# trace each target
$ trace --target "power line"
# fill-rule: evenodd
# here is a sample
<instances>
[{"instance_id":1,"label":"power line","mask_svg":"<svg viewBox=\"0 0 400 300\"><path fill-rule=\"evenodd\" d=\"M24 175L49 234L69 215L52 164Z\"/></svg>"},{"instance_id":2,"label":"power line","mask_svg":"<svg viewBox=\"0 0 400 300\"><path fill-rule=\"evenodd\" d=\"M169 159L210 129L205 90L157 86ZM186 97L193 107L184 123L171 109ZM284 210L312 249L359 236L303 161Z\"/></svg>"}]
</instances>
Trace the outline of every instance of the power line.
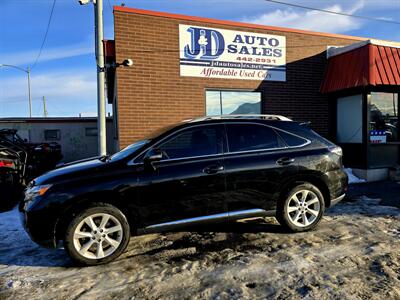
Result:
<instances>
[{"instance_id":1,"label":"power line","mask_svg":"<svg viewBox=\"0 0 400 300\"><path fill-rule=\"evenodd\" d=\"M112 10L113 12L112 6L110 2L110 0L106 0L108 1L108 5L112 13Z\"/></svg>"},{"instance_id":2,"label":"power line","mask_svg":"<svg viewBox=\"0 0 400 300\"><path fill-rule=\"evenodd\" d=\"M322 12L332 14L350 17L369 20L371 21L382 22L400 25L400 22L384 19L366 16L357 15L344 13L340 12L330 11L332 10L321 9L295 4L280 1L272 0L265 0L265 1L277 4L289 6L303 9Z\"/></svg>"},{"instance_id":3,"label":"power line","mask_svg":"<svg viewBox=\"0 0 400 300\"><path fill-rule=\"evenodd\" d=\"M150 49L146 48L148 49L144 49L132 50L131 53L139 54L148 53L159 54L161 55L165 53L180 53L185 51L186 50L176 49L162 49L158 48ZM323 43L321 44L298 45L278 46L273 47L275 48L273 49L295 49L320 47L327 47L327 43ZM337 47L345 46L348 44L337 44L339 45L334 45ZM225 48L215 48L217 49L212 49L215 50L225 50ZM364 39L367 40L367 38Z\"/></svg>"},{"instance_id":4,"label":"power line","mask_svg":"<svg viewBox=\"0 0 400 300\"><path fill-rule=\"evenodd\" d=\"M53 2L49 18L47 26L43 40L37 57L31 68L32 69L35 67L40 57L44 46L46 41L50 26L54 10L57 0L53 0Z\"/></svg>"}]
</instances>

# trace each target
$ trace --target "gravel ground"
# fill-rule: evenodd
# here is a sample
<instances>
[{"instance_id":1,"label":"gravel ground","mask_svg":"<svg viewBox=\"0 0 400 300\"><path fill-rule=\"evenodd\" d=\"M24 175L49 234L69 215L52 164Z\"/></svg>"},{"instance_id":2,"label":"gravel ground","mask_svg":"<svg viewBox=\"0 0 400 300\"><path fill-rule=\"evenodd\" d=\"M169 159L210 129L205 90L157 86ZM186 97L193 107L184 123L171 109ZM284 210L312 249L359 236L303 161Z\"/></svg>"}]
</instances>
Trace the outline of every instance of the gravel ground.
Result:
<instances>
[{"instance_id":1,"label":"gravel ground","mask_svg":"<svg viewBox=\"0 0 400 300\"><path fill-rule=\"evenodd\" d=\"M317 230L307 233L285 234L272 218L264 220L250 220L234 223L205 227L190 231L148 235L132 238L127 252L117 261L103 266L83 268L74 268L62 250L49 250L41 248L31 242L19 224L16 210L0 214L0 299L217 299L254 299L258 298L287 299L400 299L400 208L380 205L380 200L361 196L351 202L344 202L329 210Z\"/></svg>"}]
</instances>

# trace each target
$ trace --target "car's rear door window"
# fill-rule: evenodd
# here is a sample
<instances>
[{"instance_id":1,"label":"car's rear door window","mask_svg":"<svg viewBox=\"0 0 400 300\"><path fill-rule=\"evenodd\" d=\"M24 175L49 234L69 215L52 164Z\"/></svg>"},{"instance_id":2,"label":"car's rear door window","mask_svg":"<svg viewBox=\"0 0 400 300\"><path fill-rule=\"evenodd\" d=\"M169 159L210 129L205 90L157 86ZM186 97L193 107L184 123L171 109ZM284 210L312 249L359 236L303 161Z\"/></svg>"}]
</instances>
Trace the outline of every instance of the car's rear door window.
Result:
<instances>
[{"instance_id":1,"label":"car's rear door window","mask_svg":"<svg viewBox=\"0 0 400 300\"><path fill-rule=\"evenodd\" d=\"M222 152L222 144L220 131L218 126L199 126L184 131L169 139L158 147L164 154L166 159L176 159L181 158L202 156L218 154Z\"/></svg>"},{"instance_id":2,"label":"car's rear door window","mask_svg":"<svg viewBox=\"0 0 400 300\"><path fill-rule=\"evenodd\" d=\"M247 124L243 123L239 124L226 124L229 152L238 152L282 148L286 146L280 137L276 133L273 129L267 126L259 124Z\"/></svg>"}]
</instances>

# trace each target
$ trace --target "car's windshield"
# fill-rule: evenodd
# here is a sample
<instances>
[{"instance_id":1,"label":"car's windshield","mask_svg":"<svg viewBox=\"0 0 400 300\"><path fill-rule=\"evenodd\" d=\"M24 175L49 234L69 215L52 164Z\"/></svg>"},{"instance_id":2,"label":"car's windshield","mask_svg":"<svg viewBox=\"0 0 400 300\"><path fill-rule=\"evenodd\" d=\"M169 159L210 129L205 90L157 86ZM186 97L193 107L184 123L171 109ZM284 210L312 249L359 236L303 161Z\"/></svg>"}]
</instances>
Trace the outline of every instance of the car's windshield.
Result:
<instances>
[{"instance_id":1,"label":"car's windshield","mask_svg":"<svg viewBox=\"0 0 400 300\"><path fill-rule=\"evenodd\" d=\"M169 125L158 129L152 132L143 140L138 141L128 146L122 150L114 154L110 157L110 160L114 160L112 161L123 159L129 156L139 149L140 148L148 143L155 138L175 127L178 125L176 124L172 124L174 125Z\"/></svg>"},{"instance_id":2,"label":"car's windshield","mask_svg":"<svg viewBox=\"0 0 400 300\"><path fill-rule=\"evenodd\" d=\"M145 140L141 140L134 143L128 146L122 150L114 154L110 157L110 160L114 161L126 158L127 157L133 153L146 144L150 142L149 138Z\"/></svg>"}]
</instances>

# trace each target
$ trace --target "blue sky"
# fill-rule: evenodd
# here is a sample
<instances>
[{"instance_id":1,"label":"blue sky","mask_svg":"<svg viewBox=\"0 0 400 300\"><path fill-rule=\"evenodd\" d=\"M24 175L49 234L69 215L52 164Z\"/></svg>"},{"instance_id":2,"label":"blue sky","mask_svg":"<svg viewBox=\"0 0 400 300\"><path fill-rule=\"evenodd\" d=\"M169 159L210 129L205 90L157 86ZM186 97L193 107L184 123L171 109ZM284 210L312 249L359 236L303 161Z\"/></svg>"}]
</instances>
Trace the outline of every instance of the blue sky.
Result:
<instances>
[{"instance_id":1,"label":"blue sky","mask_svg":"<svg viewBox=\"0 0 400 300\"><path fill-rule=\"evenodd\" d=\"M96 72L94 54L94 38L93 5L80 6L77 0L57 0L52 22L41 58L32 71L32 84L33 116L43 116L42 96L46 96L49 116L76 116L80 113L84 116L96 116ZM104 16L105 38L113 39L113 16L111 6L123 3L128 7L132 7L228 20L241 21L334 33L338 33L382 39L400 41L400 25L370 21L315 12L269 3L262 0L116 0L104 0ZM51 7L52 0L0 0L0 64L12 64L25 68L33 63L39 50L45 31ZM287 2L348 13L400 21L400 0L357 0L353 1L339 0L334 1L314 0L282 0ZM10 68L0 68L0 117L21 116L28 116L27 85L26 73Z\"/></svg>"}]
</instances>

